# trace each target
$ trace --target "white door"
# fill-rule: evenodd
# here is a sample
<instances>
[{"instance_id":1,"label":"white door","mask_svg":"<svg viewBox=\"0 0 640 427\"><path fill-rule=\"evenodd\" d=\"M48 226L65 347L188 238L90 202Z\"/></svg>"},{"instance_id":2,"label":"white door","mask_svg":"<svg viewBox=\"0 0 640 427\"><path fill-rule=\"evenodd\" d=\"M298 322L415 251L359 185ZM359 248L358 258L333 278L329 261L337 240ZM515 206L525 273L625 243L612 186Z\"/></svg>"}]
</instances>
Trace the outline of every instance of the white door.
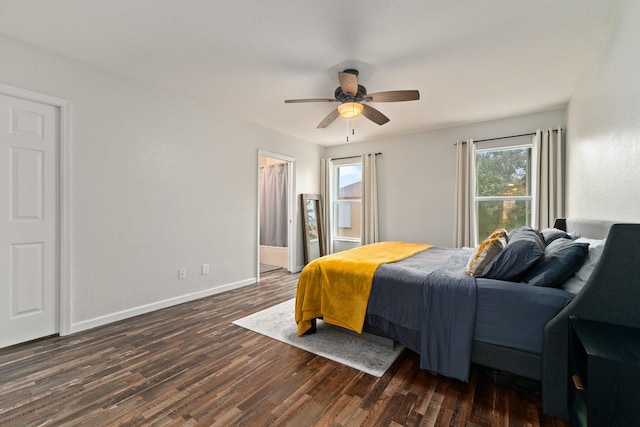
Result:
<instances>
[{"instance_id":1,"label":"white door","mask_svg":"<svg viewBox=\"0 0 640 427\"><path fill-rule=\"evenodd\" d=\"M0 348L59 332L58 269L58 243L57 234L58 212L57 202L58 198L58 108L48 105L0 94Z\"/></svg>"}]
</instances>

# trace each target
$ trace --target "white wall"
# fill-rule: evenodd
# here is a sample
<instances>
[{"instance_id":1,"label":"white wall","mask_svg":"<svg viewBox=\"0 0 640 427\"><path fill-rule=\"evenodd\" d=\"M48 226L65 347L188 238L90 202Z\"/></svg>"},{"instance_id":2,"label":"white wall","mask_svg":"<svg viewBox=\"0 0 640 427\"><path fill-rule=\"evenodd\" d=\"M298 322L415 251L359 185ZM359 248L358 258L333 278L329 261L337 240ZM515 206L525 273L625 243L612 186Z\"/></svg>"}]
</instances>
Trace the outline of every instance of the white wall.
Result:
<instances>
[{"instance_id":1,"label":"white wall","mask_svg":"<svg viewBox=\"0 0 640 427\"><path fill-rule=\"evenodd\" d=\"M257 171L258 148L296 158L296 193L318 193L320 147L240 120L192 101L0 36L0 83L70 100L73 104L71 156L71 254L72 330L79 330L192 297L256 281ZM211 275L200 275L200 265L210 263ZM177 280L178 267L187 268L187 279ZM299 265L303 264L301 233L298 237Z\"/></svg>"},{"instance_id":2,"label":"white wall","mask_svg":"<svg viewBox=\"0 0 640 427\"><path fill-rule=\"evenodd\" d=\"M640 181L640 67L639 45L640 41L640 3L636 0L622 0L618 6L617 15L610 26L611 32L609 42L593 67L589 69L582 79L570 101L568 109L568 198L567 209L570 216L599 219L608 219L631 222L640 222L640 199L638 188Z\"/></svg>"},{"instance_id":3,"label":"white wall","mask_svg":"<svg viewBox=\"0 0 640 427\"><path fill-rule=\"evenodd\" d=\"M472 138L481 139L529 133L539 128L556 127L565 127L565 109L560 109L521 116L454 127L390 139L326 147L324 157L337 157L372 152L383 152L377 159L379 187L380 230L381 240L395 240L427 243L450 248L453 244L453 229L455 181L455 142Z\"/></svg>"}]
</instances>

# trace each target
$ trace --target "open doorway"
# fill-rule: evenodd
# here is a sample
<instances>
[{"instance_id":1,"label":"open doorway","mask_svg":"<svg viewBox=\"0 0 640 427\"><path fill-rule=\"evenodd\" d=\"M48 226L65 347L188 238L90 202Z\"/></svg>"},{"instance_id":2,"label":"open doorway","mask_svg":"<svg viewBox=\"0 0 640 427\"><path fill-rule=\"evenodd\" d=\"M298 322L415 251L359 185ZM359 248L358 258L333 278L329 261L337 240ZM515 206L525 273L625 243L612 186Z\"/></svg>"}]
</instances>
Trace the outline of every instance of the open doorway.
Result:
<instances>
[{"instance_id":1,"label":"open doorway","mask_svg":"<svg viewBox=\"0 0 640 427\"><path fill-rule=\"evenodd\" d=\"M295 209L294 184L294 159L281 155L260 150L258 158L258 221L257 276L259 280L261 274L282 268L294 272L295 264L295 239L293 231L293 221Z\"/></svg>"}]
</instances>

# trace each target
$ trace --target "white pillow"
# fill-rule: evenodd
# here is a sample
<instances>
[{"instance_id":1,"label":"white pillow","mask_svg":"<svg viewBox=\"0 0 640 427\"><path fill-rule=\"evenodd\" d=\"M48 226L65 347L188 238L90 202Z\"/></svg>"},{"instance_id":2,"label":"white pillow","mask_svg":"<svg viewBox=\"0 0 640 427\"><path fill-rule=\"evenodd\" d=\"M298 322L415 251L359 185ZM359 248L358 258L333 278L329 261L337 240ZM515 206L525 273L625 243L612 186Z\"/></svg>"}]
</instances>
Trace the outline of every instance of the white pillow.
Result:
<instances>
[{"instance_id":1,"label":"white pillow","mask_svg":"<svg viewBox=\"0 0 640 427\"><path fill-rule=\"evenodd\" d=\"M576 242L589 243L589 249L586 261L578 271L573 276L563 283L561 287L564 290L577 295L590 277L602 254L606 239L592 239L580 237L575 240Z\"/></svg>"}]
</instances>

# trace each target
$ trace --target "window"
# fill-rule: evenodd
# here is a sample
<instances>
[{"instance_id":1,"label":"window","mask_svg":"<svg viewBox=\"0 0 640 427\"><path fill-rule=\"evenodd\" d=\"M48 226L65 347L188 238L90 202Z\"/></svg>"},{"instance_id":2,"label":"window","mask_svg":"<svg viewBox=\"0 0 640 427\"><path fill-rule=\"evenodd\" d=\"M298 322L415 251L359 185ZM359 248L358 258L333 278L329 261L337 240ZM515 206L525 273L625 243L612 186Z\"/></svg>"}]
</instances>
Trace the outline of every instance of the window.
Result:
<instances>
[{"instance_id":1,"label":"window","mask_svg":"<svg viewBox=\"0 0 640 427\"><path fill-rule=\"evenodd\" d=\"M348 163L343 161L334 163L333 170L332 205L333 210L332 215L332 236L333 240L359 243L361 239L362 186L362 164L360 161L354 162L354 159L349 159Z\"/></svg>"},{"instance_id":2,"label":"window","mask_svg":"<svg viewBox=\"0 0 640 427\"><path fill-rule=\"evenodd\" d=\"M481 241L497 228L505 227L508 231L520 226L533 223L532 212L533 212L534 188L532 178L532 143L522 145L483 149L479 146L476 153L476 192L475 197L477 241Z\"/></svg>"}]
</instances>

